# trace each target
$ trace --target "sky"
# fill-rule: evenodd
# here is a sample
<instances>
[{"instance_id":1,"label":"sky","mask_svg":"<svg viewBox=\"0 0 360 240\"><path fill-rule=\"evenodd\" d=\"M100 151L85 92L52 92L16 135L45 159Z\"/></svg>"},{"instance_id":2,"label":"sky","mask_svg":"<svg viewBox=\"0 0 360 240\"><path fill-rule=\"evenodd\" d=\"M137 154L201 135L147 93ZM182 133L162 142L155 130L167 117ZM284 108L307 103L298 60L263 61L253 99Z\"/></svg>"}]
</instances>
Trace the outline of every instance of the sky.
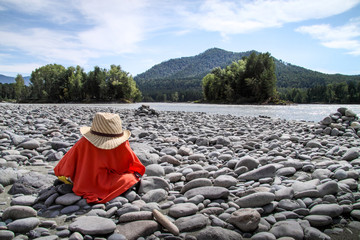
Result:
<instances>
[{"instance_id":1,"label":"sky","mask_svg":"<svg viewBox=\"0 0 360 240\"><path fill-rule=\"evenodd\" d=\"M0 74L15 77L18 73L28 77L35 69L48 64L59 64L65 67L80 65L87 72L92 71L95 66L110 69L111 64L120 65L123 70L134 76L143 72L160 63L174 58L194 56L214 47L234 52L241 52L253 50L261 52L268 52L274 57L289 63L324 73L338 73L351 75L360 74L360 0L129 0L0 0Z\"/></svg>"}]
</instances>

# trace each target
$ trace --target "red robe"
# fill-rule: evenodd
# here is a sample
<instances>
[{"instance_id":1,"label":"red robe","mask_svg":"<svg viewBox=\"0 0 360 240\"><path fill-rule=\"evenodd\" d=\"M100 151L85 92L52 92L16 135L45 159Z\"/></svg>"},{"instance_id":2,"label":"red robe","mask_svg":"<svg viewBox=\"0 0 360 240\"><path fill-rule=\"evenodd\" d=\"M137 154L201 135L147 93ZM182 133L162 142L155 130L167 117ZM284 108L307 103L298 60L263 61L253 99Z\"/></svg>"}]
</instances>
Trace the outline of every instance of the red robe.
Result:
<instances>
[{"instance_id":1,"label":"red robe","mask_svg":"<svg viewBox=\"0 0 360 240\"><path fill-rule=\"evenodd\" d=\"M108 150L100 149L91 144L86 138L82 137L64 156L59 162L54 170L56 176L64 176L70 178L73 183L73 192L78 195L86 199L88 203L105 203L118 196L130 188L140 180L134 173L144 174L145 168L132 150L128 141L125 142L116 148Z\"/></svg>"}]
</instances>

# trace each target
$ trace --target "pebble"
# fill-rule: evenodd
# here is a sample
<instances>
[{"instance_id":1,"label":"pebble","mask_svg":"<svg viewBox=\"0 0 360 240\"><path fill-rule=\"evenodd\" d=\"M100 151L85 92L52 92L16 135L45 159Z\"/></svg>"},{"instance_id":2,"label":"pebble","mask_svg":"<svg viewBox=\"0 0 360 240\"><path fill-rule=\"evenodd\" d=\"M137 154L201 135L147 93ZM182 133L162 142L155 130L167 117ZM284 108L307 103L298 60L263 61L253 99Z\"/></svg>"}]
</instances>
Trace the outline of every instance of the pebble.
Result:
<instances>
[{"instance_id":1,"label":"pebble","mask_svg":"<svg viewBox=\"0 0 360 240\"><path fill-rule=\"evenodd\" d=\"M188 191L183 195L189 199L197 195L201 195L205 197L204 198L208 199L212 199L227 198L229 195L229 191L228 189L223 187L217 187L215 186L211 187L200 187L192 189Z\"/></svg>"},{"instance_id":2,"label":"pebble","mask_svg":"<svg viewBox=\"0 0 360 240\"><path fill-rule=\"evenodd\" d=\"M337 204L319 204L317 205L316 205L310 209L310 214L319 215L324 215L332 217L332 218L337 217L341 215L343 211L343 208Z\"/></svg>"},{"instance_id":3,"label":"pebble","mask_svg":"<svg viewBox=\"0 0 360 240\"><path fill-rule=\"evenodd\" d=\"M177 218L191 215L195 214L198 210L198 206L193 203L178 203L180 204L176 204L170 207L169 211L169 215L175 218Z\"/></svg>"},{"instance_id":4,"label":"pebble","mask_svg":"<svg viewBox=\"0 0 360 240\"><path fill-rule=\"evenodd\" d=\"M18 239L25 238L50 239L66 238L73 239L141 239L145 240L160 239L262 239L330 239L331 235L344 230L336 225L353 229L360 217L358 185L360 161L360 125L358 117L351 110L342 108L317 123L298 122L256 117L237 117L229 115L209 115L204 113L158 112L147 107L137 110L118 109L112 106L30 105L2 104L1 108L0 125L0 183L3 194L10 194L3 204L0 222L0 239ZM119 112L125 127L133 132L130 144L137 156L147 168L138 192L131 190L105 204L91 206L83 199L72 192L72 186L59 183L52 171L53 167L80 137L79 126L91 126L91 120L96 111ZM54 220L67 220L64 224Z\"/></svg>"},{"instance_id":5,"label":"pebble","mask_svg":"<svg viewBox=\"0 0 360 240\"><path fill-rule=\"evenodd\" d=\"M266 205L270 203L275 200L275 194L268 192L258 192L243 197L235 201L235 202L238 206L243 208L256 207L261 207Z\"/></svg>"},{"instance_id":6,"label":"pebble","mask_svg":"<svg viewBox=\"0 0 360 240\"><path fill-rule=\"evenodd\" d=\"M7 226L9 230L14 232L15 233L27 233L31 230L35 228L40 224L40 220L38 218L34 217L30 217L26 218L18 219L8 224Z\"/></svg>"},{"instance_id":7,"label":"pebble","mask_svg":"<svg viewBox=\"0 0 360 240\"><path fill-rule=\"evenodd\" d=\"M5 240L12 240L15 236L14 232L7 230L0 230L0 239Z\"/></svg>"},{"instance_id":8,"label":"pebble","mask_svg":"<svg viewBox=\"0 0 360 240\"><path fill-rule=\"evenodd\" d=\"M2 214L1 218L4 220L10 219L15 220L25 218L36 217L37 215L37 211L31 207L27 206L12 206L7 208L6 208Z\"/></svg>"},{"instance_id":9,"label":"pebble","mask_svg":"<svg viewBox=\"0 0 360 240\"><path fill-rule=\"evenodd\" d=\"M216 240L220 239L235 240L241 240L243 239L241 235L238 233L234 231L231 231L231 230L219 227L206 227L206 228L202 230L198 233L196 235L197 240Z\"/></svg>"},{"instance_id":10,"label":"pebble","mask_svg":"<svg viewBox=\"0 0 360 240\"><path fill-rule=\"evenodd\" d=\"M110 219L94 216L82 216L78 218L75 221L69 225L69 230L73 232L79 232L85 235L97 235L108 234L114 232L116 228L116 224Z\"/></svg>"},{"instance_id":11,"label":"pebble","mask_svg":"<svg viewBox=\"0 0 360 240\"><path fill-rule=\"evenodd\" d=\"M229 219L228 218L228 222L234 225L244 232L251 232L257 229L259 225L261 217L261 216L257 210L249 208L243 208L245 209L240 209L232 213Z\"/></svg>"},{"instance_id":12,"label":"pebble","mask_svg":"<svg viewBox=\"0 0 360 240\"><path fill-rule=\"evenodd\" d=\"M148 211L139 211L137 212L131 212L123 214L119 217L118 221L121 223L125 222L129 222L141 220L152 220L153 218L152 212Z\"/></svg>"},{"instance_id":13,"label":"pebble","mask_svg":"<svg viewBox=\"0 0 360 240\"><path fill-rule=\"evenodd\" d=\"M20 196L12 199L10 203L12 205L17 205L30 206L34 205L35 201L36 201L36 197L31 195L27 195L23 196Z\"/></svg>"},{"instance_id":14,"label":"pebble","mask_svg":"<svg viewBox=\"0 0 360 240\"><path fill-rule=\"evenodd\" d=\"M274 224L270 230L270 234L271 233L278 239L282 237L291 237L296 240L301 240L304 238L304 234L303 230L301 226L298 222L294 221L279 221Z\"/></svg>"},{"instance_id":15,"label":"pebble","mask_svg":"<svg viewBox=\"0 0 360 240\"><path fill-rule=\"evenodd\" d=\"M140 238L138 237L144 237L148 236L152 234L156 231L160 229L159 225L156 221L152 220L138 220L140 221L135 221L127 223L122 224L118 224L116 227L116 232L121 234L125 236L127 240L135 240Z\"/></svg>"},{"instance_id":16,"label":"pebble","mask_svg":"<svg viewBox=\"0 0 360 240\"><path fill-rule=\"evenodd\" d=\"M205 227L208 223L209 219L205 216L201 214L196 214L190 216L178 218L175 222L174 224L177 226L180 232L189 232L201 229Z\"/></svg>"}]
</instances>

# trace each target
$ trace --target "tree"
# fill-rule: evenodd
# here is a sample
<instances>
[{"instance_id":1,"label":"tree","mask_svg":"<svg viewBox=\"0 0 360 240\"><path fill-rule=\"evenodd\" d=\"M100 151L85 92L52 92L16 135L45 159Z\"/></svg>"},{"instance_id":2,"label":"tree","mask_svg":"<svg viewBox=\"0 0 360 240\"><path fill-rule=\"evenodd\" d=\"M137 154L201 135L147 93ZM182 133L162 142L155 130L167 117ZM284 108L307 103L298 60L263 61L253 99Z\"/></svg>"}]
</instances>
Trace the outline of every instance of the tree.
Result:
<instances>
[{"instance_id":1,"label":"tree","mask_svg":"<svg viewBox=\"0 0 360 240\"><path fill-rule=\"evenodd\" d=\"M62 91L64 87L63 84L65 81L65 74L66 70L63 66L56 64L49 64L39 68L32 72L30 80L31 96L32 99L37 100L47 101L54 102L60 101L63 95Z\"/></svg>"},{"instance_id":2,"label":"tree","mask_svg":"<svg viewBox=\"0 0 360 240\"><path fill-rule=\"evenodd\" d=\"M18 74L15 79L15 83L14 88L15 98L18 103L21 99L25 98L25 87L24 80L21 74Z\"/></svg>"},{"instance_id":3,"label":"tree","mask_svg":"<svg viewBox=\"0 0 360 240\"><path fill-rule=\"evenodd\" d=\"M123 101L124 100L136 101L140 101L142 97L140 92L136 85L136 83L133 79L132 76L130 76L128 72L123 71L119 65L118 66L114 65L110 65L110 69L107 73L107 80L106 80L108 88L108 96L110 99Z\"/></svg>"},{"instance_id":4,"label":"tree","mask_svg":"<svg viewBox=\"0 0 360 240\"><path fill-rule=\"evenodd\" d=\"M86 97L88 101L90 100L94 100L98 101L102 99L106 96L106 83L105 85L106 77L106 71L97 66L95 66L93 71L90 71L88 75L87 76L85 86Z\"/></svg>"},{"instance_id":5,"label":"tree","mask_svg":"<svg viewBox=\"0 0 360 240\"><path fill-rule=\"evenodd\" d=\"M275 65L273 59L269 53L261 54L252 53L249 57L244 57L242 60L236 61L223 69L219 67L213 69L211 73L205 76L202 81L204 99L207 101L211 101L232 103L253 102L254 100L258 102L263 102L276 96L276 86Z\"/></svg>"},{"instance_id":6,"label":"tree","mask_svg":"<svg viewBox=\"0 0 360 240\"><path fill-rule=\"evenodd\" d=\"M176 92L171 95L171 100L174 102L178 102L179 100L179 96L178 92Z\"/></svg>"},{"instance_id":7,"label":"tree","mask_svg":"<svg viewBox=\"0 0 360 240\"><path fill-rule=\"evenodd\" d=\"M274 97L276 88L276 84L275 65L274 61L270 54L271 53L257 54L253 52L249 57L245 57L246 61L245 81L250 88L252 97L253 95L258 103L266 100L272 97Z\"/></svg>"},{"instance_id":8,"label":"tree","mask_svg":"<svg viewBox=\"0 0 360 240\"><path fill-rule=\"evenodd\" d=\"M327 85L325 93L326 99L326 101L327 103L331 103L335 102L336 98L335 92L334 89L333 84L328 84L330 85Z\"/></svg>"}]
</instances>

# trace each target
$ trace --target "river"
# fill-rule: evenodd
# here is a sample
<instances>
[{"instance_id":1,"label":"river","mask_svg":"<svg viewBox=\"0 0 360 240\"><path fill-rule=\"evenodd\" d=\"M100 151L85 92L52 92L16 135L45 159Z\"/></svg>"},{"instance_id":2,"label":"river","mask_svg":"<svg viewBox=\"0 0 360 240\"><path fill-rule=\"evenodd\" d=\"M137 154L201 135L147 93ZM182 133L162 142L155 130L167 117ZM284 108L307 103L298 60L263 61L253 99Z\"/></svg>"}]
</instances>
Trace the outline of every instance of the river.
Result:
<instances>
[{"instance_id":1,"label":"river","mask_svg":"<svg viewBox=\"0 0 360 240\"><path fill-rule=\"evenodd\" d=\"M267 116L273 118L278 118L288 120L292 120L314 122L318 122L331 113L335 113L339 107L346 107L354 111L355 113L360 114L360 105L342 104L311 104L289 105L236 105L214 104L177 103L135 103L133 104L90 104L94 106L106 106L125 109L137 109L143 104L147 104L152 108L159 111L174 111L197 112L205 112L209 114L222 114L226 115L228 114L238 116Z\"/></svg>"},{"instance_id":2,"label":"river","mask_svg":"<svg viewBox=\"0 0 360 240\"><path fill-rule=\"evenodd\" d=\"M103 104L45 104L48 105L60 105L62 106L67 105L69 106L74 105L78 106L109 107L123 109L137 109L143 104L149 105L152 108L159 111L173 111L196 112L204 112L210 114L218 114L240 116L265 116L273 118L278 118L287 120L291 120L313 122L318 122L331 113L335 113L339 107L345 107L360 115L360 104L316 104L282 105L237 105L215 104L178 103L139 103L127 104L105 103ZM0 103L4 105L9 103Z\"/></svg>"}]
</instances>

